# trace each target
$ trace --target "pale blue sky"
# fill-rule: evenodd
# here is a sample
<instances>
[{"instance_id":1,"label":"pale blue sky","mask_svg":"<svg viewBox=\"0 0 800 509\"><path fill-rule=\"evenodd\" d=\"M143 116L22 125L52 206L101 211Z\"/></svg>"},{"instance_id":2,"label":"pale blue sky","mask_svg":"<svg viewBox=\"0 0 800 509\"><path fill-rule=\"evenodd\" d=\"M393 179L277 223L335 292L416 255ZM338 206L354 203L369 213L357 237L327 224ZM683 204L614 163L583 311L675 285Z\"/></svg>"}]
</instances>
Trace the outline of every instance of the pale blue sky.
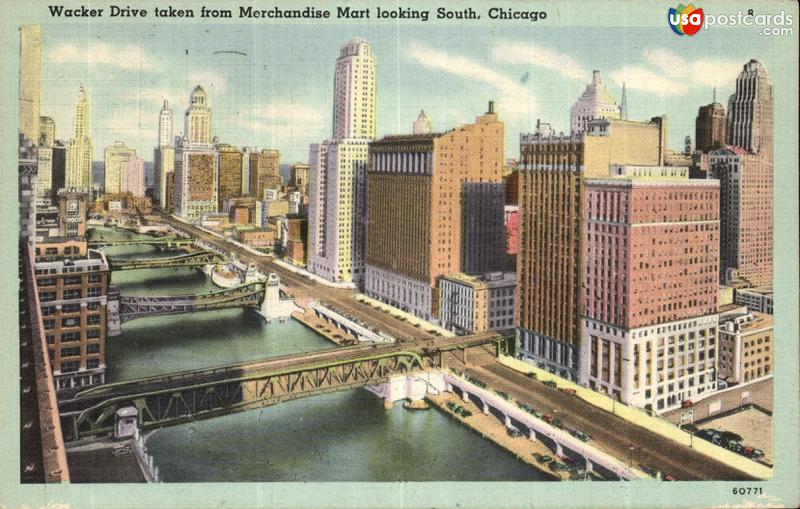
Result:
<instances>
[{"instance_id":1,"label":"pale blue sky","mask_svg":"<svg viewBox=\"0 0 800 509\"><path fill-rule=\"evenodd\" d=\"M173 109L175 134L182 131L186 98L196 83L208 91L213 111L213 131L223 142L280 149L283 162L307 160L308 144L330 136L333 73L340 46L354 36L371 42L378 67L378 136L408 132L420 108L430 113L435 130L447 130L484 112L488 101L493 98L506 125L506 157L517 158L519 133L533 131L537 117L552 123L556 130L568 130L570 106L582 92L594 69L600 70L612 94L620 100L622 80L627 82L629 117L640 121L662 113L669 116L669 148L682 149L684 135L693 134L696 108L711 101L713 85L718 85L718 100L726 104L738 71L750 57L763 60L777 88L794 77L782 75L771 50L771 39L751 30L706 30L692 38L675 36L670 29L515 26L511 29L454 26L372 25L181 25L107 24L86 25L88 30L64 32L64 25L44 24L44 41L42 114L55 117L58 138L70 138L79 83L86 85L91 101L91 129L95 144L95 159L102 159L102 148L121 139L150 161L156 140L158 115L162 99L168 98ZM237 51L247 54L220 53L216 51ZM520 80L528 72L527 84Z\"/></svg>"}]
</instances>

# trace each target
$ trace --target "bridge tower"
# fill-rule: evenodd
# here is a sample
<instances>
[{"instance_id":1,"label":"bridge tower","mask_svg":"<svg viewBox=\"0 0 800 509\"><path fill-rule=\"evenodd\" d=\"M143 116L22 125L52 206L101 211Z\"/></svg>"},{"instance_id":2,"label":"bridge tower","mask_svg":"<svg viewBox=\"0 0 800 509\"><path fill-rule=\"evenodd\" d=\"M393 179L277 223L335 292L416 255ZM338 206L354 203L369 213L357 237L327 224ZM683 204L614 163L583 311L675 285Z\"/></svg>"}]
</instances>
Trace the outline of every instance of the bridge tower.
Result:
<instances>
[{"instance_id":1,"label":"bridge tower","mask_svg":"<svg viewBox=\"0 0 800 509\"><path fill-rule=\"evenodd\" d=\"M281 299L280 294L280 281L279 276L275 273L269 273L267 279L265 286L265 295L260 307L259 313L269 322L274 319L284 320L289 318L294 311L298 309L292 299Z\"/></svg>"}]
</instances>

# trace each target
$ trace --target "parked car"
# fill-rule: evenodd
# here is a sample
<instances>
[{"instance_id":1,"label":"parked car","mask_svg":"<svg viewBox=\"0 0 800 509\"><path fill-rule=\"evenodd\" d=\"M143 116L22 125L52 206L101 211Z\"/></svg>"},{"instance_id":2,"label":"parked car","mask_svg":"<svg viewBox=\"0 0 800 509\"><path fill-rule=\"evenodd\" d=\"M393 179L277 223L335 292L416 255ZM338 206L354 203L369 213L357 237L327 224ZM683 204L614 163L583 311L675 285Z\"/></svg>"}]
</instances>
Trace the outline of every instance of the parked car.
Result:
<instances>
[{"instance_id":1,"label":"parked car","mask_svg":"<svg viewBox=\"0 0 800 509\"><path fill-rule=\"evenodd\" d=\"M534 372L528 372L530 373L526 373L526 376L531 379L535 379L534 380L538 378L536 373Z\"/></svg>"},{"instance_id":2,"label":"parked car","mask_svg":"<svg viewBox=\"0 0 800 509\"><path fill-rule=\"evenodd\" d=\"M571 388L561 387L563 388L559 388L559 390L567 394L574 395L576 394L576 390Z\"/></svg>"},{"instance_id":3,"label":"parked car","mask_svg":"<svg viewBox=\"0 0 800 509\"><path fill-rule=\"evenodd\" d=\"M681 407L683 408L687 408L692 407L693 403L691 400L685 400L681 403Z\"/></svg>"},{"instance_id":4,"label":"parked car","mask_svg":"<svg viewBox=\"0 0 800 509\"><path fill-rule=\"evenodd\" d=\"M507 393L503 391L498 391L500 390L496 391L495 391L499 396L505 400L510 400L510 395Z\"/></svg>"},{"instance_id":5,"label":"parked car","mask_svg":"<svg viewBox=\"0 0 800 509\"><path fill-rule=\"evenodd\" d=\"M508 426L507 431L508 435L515 438L518 438L523 436L523 434L517 427L513 426Z\"/></svg>"},{"instance_id":6,"label":"parked car","mask_svg":"<svg viewBox=\"0 0 800 509\"><path fill-rule=\"evenodd\" d=\"M561 429L563 429L563 424L561 420L557 418L554 418L551 424L554 427Z\"/></svg>"},{"instance_id":7,"label":"parked car","mask_svg":"<svg viewBox=\"0 0 800 509\"><path fill-rule=\"evenodd\" d=\"M670 474L667 474L662 477L663 482L664 481L677 481L677 480L674 476Z\"/></svg>"},{"instance_id":8,"label":"parked car","mask_svg":"<svg viewBox=\"0 0 800 509\"><path fill-rule=\"evenodd\" d=\"M693 424L683 424L679 427L687 432L694 434L697 434L700 430Z\"/></svg>"},{"instance_id":9,"label":"parked car","mask_svg":"<svg viewBox=\"0 0 800 509\"><path fill-rule=\"evenodd\" d=\"M536 460L540 463L545 465L550 463L554 461L554 458L548 455L542 455L538 453L534 453L533 455Z\"/></svg>"},{"instance_id":10,"label":"parked car","mask_svg":"<svg viewBox=\"0 0 800 509\"><path fill-rule=\"evenodd\" d=\"M541 419L543 418L543 414L535 409L531 412L534 417Z\"/></svg>"},{"instance_id":11,"label":"parked car","mask_svg":"<svg viewBox=\"0 0 800 509\"><path fill-rule=\"evenodd\" d=\"M581 431L577 430L576 430L574 434L574 436L584 442L589 442L587 441L591 440L591 436Z\"/></svg>"},{"instance_id":12,"label":"parked car","mask_svg":"<svg viewBox=\"0 0 800 509\"><path fill-rule=\"evenodd\" d=\"M552 380L548 380L544 382L544 386L545 385L551 388L556 388L558 387L556 382Z\"/></svg>"},{"instance_id":13,"label":"parked car","mask_svg":"<svg viewBox=\"0 0 800 509\"><path fill-rule=\"evenodd\" d=\"M547 414L542 417L542 418L546 423L551 424L555 418L552 414Z\"/></svg>"},{"instance_id":14,"label":"parked car","mask_svg":"<svg viewBox=\"0 0 800 509\"><path fill-rule=\"evenodd\" d=\"M658 478L658 469L651 465L648 465L640 464L640 469L649 475L654 478Z\"/></svg>"}]
</instances>

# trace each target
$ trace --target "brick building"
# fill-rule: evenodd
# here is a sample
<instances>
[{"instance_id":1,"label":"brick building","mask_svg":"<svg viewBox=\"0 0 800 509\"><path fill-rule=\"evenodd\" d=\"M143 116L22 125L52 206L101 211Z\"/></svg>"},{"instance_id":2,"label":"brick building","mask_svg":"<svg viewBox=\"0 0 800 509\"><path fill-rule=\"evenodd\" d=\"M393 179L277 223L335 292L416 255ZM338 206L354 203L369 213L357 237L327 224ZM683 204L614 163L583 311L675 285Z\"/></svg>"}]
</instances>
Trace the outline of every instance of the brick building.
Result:
<instances>
[{"instance_id":1,"label":"brick building","mask_svg":"<svg viewBox=\"0 0 800 509\"><path fill-rule=\"evenodd\" d=\"M218 180L218 210L223 210L223 203L226 199L242 197L243 188L243 155L241 151L232 145L219 144L217 148L219 161L218 162L219 173Z\"/></svg>"},{"instance_id":2,"label":"brick building","mask_svg":"<svg viewBox=\"0 0 800 509\"><path fill-rule=\"evenodd\" d=\"M719 333L719 378L730 384L747 383L772 375L774 362L773 339L773 316L766 314L753 312L732 317L720 322Z\"/></svg>"},{"instance_id":3,"label":"brick building","mask_svg":"<svg viewBox=\"0 0 800 509\"><path fill-rule=\"evenodd\" d=\"M585 186L584 280L583 284L584 318L581 346L580 381L592 388L606 393L626 403L663 412L716 387L716 346L719 287L717 276L718 264L719 213L717 207L719 188L715 181L689 180L686 168L683 177L660 177L661 170L655 167L651 177L631 177L643 167L623 171L626 176L601 179L586 179Z\"/></svg>"},{"instance_id":4,"label":"brick building","mask_svg":"<svg viewBox=\"0 0 800 509\"><path fill-rule=\"evenodd\" d=\"M278 150L268 149L250 153L249 176L250 181L249 186L250 194L258 199L262 199L266 189L275 189L281 186L280 165L280 154Z\"/></svg>"}]
</instances>

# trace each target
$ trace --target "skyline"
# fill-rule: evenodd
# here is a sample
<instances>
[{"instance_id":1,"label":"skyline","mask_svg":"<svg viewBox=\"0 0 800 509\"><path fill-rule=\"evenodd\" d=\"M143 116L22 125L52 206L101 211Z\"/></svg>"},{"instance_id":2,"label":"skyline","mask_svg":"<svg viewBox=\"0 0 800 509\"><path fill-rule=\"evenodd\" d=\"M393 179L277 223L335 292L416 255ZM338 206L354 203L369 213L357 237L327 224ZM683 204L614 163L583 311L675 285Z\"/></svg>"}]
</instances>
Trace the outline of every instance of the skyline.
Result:
<instances>
[{"instance_id":1,"label":"skyline","mask_svg":"<svg viewBox=\"0 0 800 509\"><path fill-rule=\"evenodd\" d=\"M556 131L569 131L569 109L598 68L616 101L620 102L622 83L626 83L630 119L643 120L665 113L669 118L668 147L680 151L685 135L694 135L694 120L698 107L711 102L715 84L718 98L725 105L743 61L758 57L771 67L771 54L762 59L757 50L731 57L724 44L726 31L712 33L720 42L690 62L673 50L659 48L659 34L635 28L627 37L650 39L637 54L593 43L608 37L596 29L581 29L583 46L560 52L557 39L523 41L519 36L475 45L471 55L465 45L473 39L442 36L453 29L446 28L426 40L414 29L401 31L359 26L317 28L316 38L294 45L287 32L298 27L277 27L259 38L250 29L210 26L201 35L133 30L125 41L117 32L101 26L79 38L68 37L44 24L42 115L55 118L57 139L69 140L78 88L83 83L92 103L92 136L95 141L95 161L103 148L120 139L149 161L157 141L159 111L166 98L175 117L174 134L182 132L182 118L191 90L199 84L208 92L214 116L213 132L224 143L280 149L286 162L308 160L308 144L330 137L333 65L339 47L351 38L361 37L373 46L378 70L378 136L408 133L420 109L432 117L434 131L444 131L469 122L482 113L488 100L496 100L501 120L506 124L505 158L517 158L518 134L533 131L537 118L552 124ZM540 29L563 38L572 31ZM94 46L91 61L83 49L90 43ZM178 49L171 56L165 49L166 44ZM715 57L714 51L725 53L725 58Z\"/></svg>"}]
</instances>

